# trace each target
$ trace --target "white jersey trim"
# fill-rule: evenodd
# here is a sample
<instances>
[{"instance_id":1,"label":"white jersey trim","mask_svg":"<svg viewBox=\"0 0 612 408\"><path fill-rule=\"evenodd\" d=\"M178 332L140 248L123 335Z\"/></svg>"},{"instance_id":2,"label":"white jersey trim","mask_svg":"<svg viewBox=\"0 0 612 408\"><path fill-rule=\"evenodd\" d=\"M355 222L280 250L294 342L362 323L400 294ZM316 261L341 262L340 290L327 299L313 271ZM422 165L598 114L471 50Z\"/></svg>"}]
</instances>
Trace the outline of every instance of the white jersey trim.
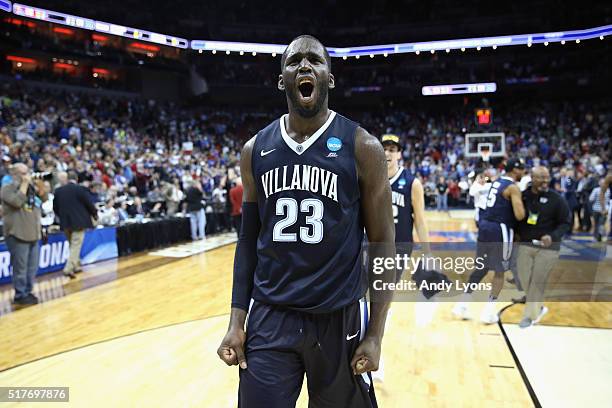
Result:
<instances>
[{"instance_id":1,"label":"white jersey trim","mask_svg":"<svg viewBox=\"0 0 612 408\"><path fill-rule=\"evenodd\" d=\"M288 116L288 114L284 114L280 119L280 124L281 134L283 139L290 149L292 149L296 154L300 155L304 153L310 146L314 144L319 137L324 133L331 124L336 115L336 112L330 110L331 113L325 123L307 139L302 143L298 143L289 136L286 130L285 124L285 120Z\"/></svg>"},{"instance_id":2,"label":"white jersey trim","mask_svg":"<svg viewBox=\"0 0 612 408\"><path fill-rule=\"evenodd\" d=\"M404 169L401 167L400 167L394 176L391 178L389 180L390 185L394 185L392 184L399 178L402 173Z\"/></svg>"}]
</instances>

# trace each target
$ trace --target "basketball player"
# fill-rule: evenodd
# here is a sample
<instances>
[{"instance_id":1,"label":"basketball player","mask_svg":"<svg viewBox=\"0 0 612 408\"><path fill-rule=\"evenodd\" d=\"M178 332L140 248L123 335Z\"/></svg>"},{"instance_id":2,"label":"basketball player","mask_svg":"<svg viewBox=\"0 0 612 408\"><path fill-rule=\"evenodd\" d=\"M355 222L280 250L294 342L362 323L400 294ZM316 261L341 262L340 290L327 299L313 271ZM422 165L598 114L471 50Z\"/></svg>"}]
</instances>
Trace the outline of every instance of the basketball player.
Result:
<instances>
[{"instance_id":1,"label":"basketball player","mask_svg":"<svg viewBox=\"0 0 612 408\"><path fill-rule=\"evenodd\" d=\"M391 194L386 175L386 162L380 142L357 124L328 109L328 89L333 88L335 79L330 72L330 57L324 46L313 36L300 36L291 42L282 56L278 88L286 93L289 113L276 120L247 142L241 156L241 170L244 188L242 229L235 256L231 316L228 330L218 350L218 355L227 365L240 365L239 407L294 407L301 389L304 372L308 377L309 407L377 407L370 372L378 368L386 316L390 300L388 296L372 303L369 319L364 295L370 278L361 267L361 247L365 228L370 242L386 244L383 256L395 257Z\"/></svg>"},{"instance_id":2,"label":"basketball player","mask_svg":"<svg viewBox=\"0 0 612 408\"><path fill-rule=\"evenodd\" d=\"M405 169L398 165L401 158L401 145L397 135L386 134L382 136L381 141L384 149L387 162L387 173L392 193L392 204L395 229L395 243L401 245L413 242L413 226L416 231L423 248L424 253L430 254L429 239L429 234L425 219L424 193L422 183ZM405 247L409 256L412 248Z\"/></svg>"},{"instance_id":3,"label":"basketball player","mask_svg":"<svg viewBox=\"0 0 612 408\"><path fill-rule=\"evenodd\" d=\"M387 174L392 193L392 199L393 219L395 227L395 239L397 254L411 256L413 243L413 228L416 228L419 239L423 246L424 253L430 254L429 239L429 234L425 219L424 192L421 182L405 169L399 166L402 148L398 136L390 134L382 135L381 142L384 149L387 165ZM384 361L381 356L378 369L373 375L374 380L384 381ZM401 271L396 278L398 281L401 277ZM392 315L389 311L388 320Z\"/></svg>"},{"instance_id":4,"label":"basketball player","mask_svg":"<svg viewBox=\"0 0 612 408\"><path fill-rule=\"evenodd\" d=\"M525 171L523 161L516 159L511 159L505 164L506 175L493 182L487 196L486 207L480 214L476 256L484 261L476 264L484 266L474 270L469 279L469 284L477 284L482 280L489 270L494 270L495 273L488 302L482 312L481 319L484 323L491 324L498 321L494 303L503 287L505 272L510 269L509 265L512 249L514 230L518 221L522 220L525 216L525 211L520 190L517 184L521 179ZM457 304L453 310L454 314L464 319L469 319L469 314L466 300ZM468 289L467 294L471 293L471 289Z\"/></svg>"}]
</instances>

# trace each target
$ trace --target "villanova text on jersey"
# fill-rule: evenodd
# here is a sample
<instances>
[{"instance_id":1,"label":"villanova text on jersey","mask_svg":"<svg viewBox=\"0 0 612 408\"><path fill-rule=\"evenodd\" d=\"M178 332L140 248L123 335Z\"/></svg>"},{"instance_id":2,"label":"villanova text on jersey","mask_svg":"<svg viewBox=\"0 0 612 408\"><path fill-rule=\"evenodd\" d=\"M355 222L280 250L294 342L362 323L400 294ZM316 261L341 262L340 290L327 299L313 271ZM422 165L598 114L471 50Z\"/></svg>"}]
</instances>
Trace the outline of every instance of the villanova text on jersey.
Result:
<instances>
[{"instance_id":1,"label":"villanova text on jersey","mask_svg":"<svg viewBox=\"0 0 612 408\"><path fill-rule=\"evenodd\" d=\"M286 115L273 122L257 134L252 153L252 168L257 190L261 228L257 243L258 260L254 280L253 299L264 303L280 305L297 310L319 313L333 311L359 300L367 290L367 274L361 269L360 254L364 227L361 219L359 186L355 158L355 136L357 124L332 111L329 117L319 130L300 144L289 137L285 125Z\"/></svg>"},{"instance_id":2,"label":"villanova text on jersey","mask_svg":"<svg viewBox=\"0 0 612 408\"><path fill-rule=\"evenodd\" d=\"M270 195L283 191L292 190L304 190L313 193L319 193L337 202L337 182L338 178L337 174L321 168L308 165L296 165L292 167L285 165L281 168L277 167L264 173L261 177L262 186L267 200Z\"/></svg>"}]
</instances>

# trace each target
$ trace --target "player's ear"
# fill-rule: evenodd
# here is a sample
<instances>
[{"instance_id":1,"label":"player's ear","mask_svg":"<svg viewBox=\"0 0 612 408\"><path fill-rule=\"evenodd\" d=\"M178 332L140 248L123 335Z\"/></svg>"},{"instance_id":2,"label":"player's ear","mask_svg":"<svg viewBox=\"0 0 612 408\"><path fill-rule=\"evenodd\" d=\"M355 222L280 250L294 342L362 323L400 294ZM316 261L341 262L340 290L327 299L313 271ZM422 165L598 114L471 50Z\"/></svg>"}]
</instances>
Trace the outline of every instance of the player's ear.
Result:
<instances>
[{"instance_id":1,"label":"player's ear","mask_svg":"<svg viewBox=\"0 0 612 408\"><path fill-rule=\"evenodd\" d=\"M331 89L335 88L335 79L334 75L330 73L329 76L329 84L328 88Z\"/></svg>"},{"instance_id":2,"label":"player's ear","mask_svg":"<svg viewBox=\"0 0 612 408\"><path fill-rule=\"evenodd\" d=\"M285 86L283 80L283 76L281 75L283 74L279 75L278 85L277 85L279 90L283 91L285 90Z\"/></svg>"}]
</instances>

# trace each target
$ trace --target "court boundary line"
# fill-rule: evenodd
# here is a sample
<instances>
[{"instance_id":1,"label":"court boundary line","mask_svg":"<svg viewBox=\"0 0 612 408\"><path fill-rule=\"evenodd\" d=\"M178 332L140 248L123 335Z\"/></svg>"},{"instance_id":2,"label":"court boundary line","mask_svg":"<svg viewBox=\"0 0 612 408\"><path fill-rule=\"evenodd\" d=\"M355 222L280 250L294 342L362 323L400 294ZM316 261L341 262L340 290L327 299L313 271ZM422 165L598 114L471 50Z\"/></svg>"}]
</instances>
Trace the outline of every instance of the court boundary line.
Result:
<instances>
[{"instance_id":1,"label":"court boundary line","mask_svg":"<svg viewBox=\"0 0 612 408\"><path fill-rule=\"evenodd\" d=\"M49 358L81 349L124 338L160 329L166 328L183 324L203 321L222 316L229 316L231 313L223 313L200 318L187 320L185 321L170 323L165 325L144 329L138 331L101 340L91 343L61 351L41 357L9 367L0 370L0 374L13 369L30 364Z\"/></svg>"},{"instance_id":2,"label":"court boundary line","mask_svg":"<svg viewBox=\"0 0 612 408\"><path fill-rule=\"evenodd\" d=\"M499 313L499 318L498 325L514 361L524 383L535 407L538 408L543 408L535 392L518 357L515 351L503 326L502 320L501 318L504 311L514 306L515 302L502 308Z\"/></svg>"}]
</instances>

